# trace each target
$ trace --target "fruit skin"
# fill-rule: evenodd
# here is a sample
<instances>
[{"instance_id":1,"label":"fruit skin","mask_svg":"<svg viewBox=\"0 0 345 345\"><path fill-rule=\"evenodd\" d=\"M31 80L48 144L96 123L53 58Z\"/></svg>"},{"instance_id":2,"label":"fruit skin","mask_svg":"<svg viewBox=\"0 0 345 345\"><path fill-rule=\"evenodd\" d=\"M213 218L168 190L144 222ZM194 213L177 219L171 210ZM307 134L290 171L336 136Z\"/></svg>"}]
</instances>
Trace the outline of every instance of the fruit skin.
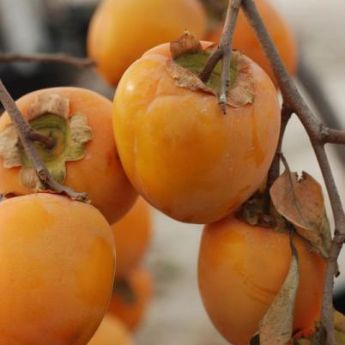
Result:
<instances>
[{"instance_id":1,"label":"fruit skin","mask_svg":"<svg viewBox=\"0 0 345 345\"><path fill-rule=\"evenodd\" d=\"M120 82L114 98L113 117L114 131L121 161L129 179L137 191L153 206L171 217L181 221L192 223L209 223L220 219L233 211L259 187L268 170L276 148L280 126L280 111L275 88L271 81L261 68L245 57L250 66L256 90L254 103L236 108L228 106L226 117L219 106L215 96L178 87L167 71L166 65L170 58L169 44L165 44L154 48L146 53L127 70ZM204 47L212 45L204 42Z\"/></svg>"},{"instance_id":2,"label":"fruit skin","mask_svg":"<svg viewBox=\"0 0 345 345\"><path fill-rule=\"evenodd\" d=\"M110 304L109 312L118 317L121 321L125 323L128 328L133 332L138 327L143 318L153 293L153 281L150 272L141 267L139 267L127 275L126 279L130 289L134 299L133 301L127 301L120 294L115 291L113 294Z\"/></svg>"},{"instance_id":3,"label":"fruit skin","mask_svg":"<svg viewBox=\"0 0 345 345\"><path fill-rule=\"evenodd\" d=\"M263 0L256 0L255 3L259 12L274 43L289 73L293 75L296 73L298 60L297 53L297 45L293 34L284 19L271 5L269 1ZM260 43L258 40L254 31L248 22L242 10L241 10L239 14L233 39L233 48L241 51L261 66L269 75L273 81L277 84L269 61L265 55ZM213 32L209 33L206 37L206 39L214 42L219 42L223 28L223 24Z\"/></svg>"},{"instance_id":4,"label":"fruit skin","mask_svg":"<svg viewBox=\"0 0 345 345\"><path fill-rule=\"evenodd\" d=\"M141 198L138 199L130 211L121 219L112 225L112 228L116 244L117 260L116 272L118 277L125 277L130 271L134 269L143 258L149 244L151 236L151 223L150 206Z\"/></svg>"},{"instance_id":5,"label":"fruit skin","mask_svg":"<svg viewBox=\"0 0 345 345\"><path fill-rule=\"evenodd\" d=\"M187 29L200 38L204 35L206 28L206 16L202 7L198 0L103 0L97 9L91 21L88 34L87 44L89 57L97 62L98 71L107 82L113 85L117 84L126 69L147 50L161 43L175 40Z\"/></svg>"},{"instance_id":6,"label":"fruit skin","mask_svg":"<svg viewBox=\"0 0 345 345\"><path fill-rule=\"evenodd\" d=\"M84 114L87 118L88 124L92 129L92 140L86 144L86 157L80 161L66 162L67 173L64 184L80 192L87 192L92 204L100 210L110 223L119 219L128 211L133 204L137 195L130 184L120 163L112 132L112 103L104 97L96 93L86 89L70 87L57 87L44 89L27 94L16 101L18 107L26 118L28 108L39 95L51 93L66 97L70 100L70 116L76 113ZM2 156L0 159L0 194L10 193L19 194L25 194L33 192L22 184L19 177L20 168L4 168ZM0 117L0 132L12 122L6 112Z\"/></svg>"},{"instance_id":7,"label":"fruit skin","mask_svg":"<svg viewBox=\"0 0 345 345\"><path fill-rule=\"evenodd\" d=\"M111 295L115 264L115 253L113 238L110 227L105 219L97 209L88 204L72 201L65 197L43 193L11 198L0 203L0 292L2 297L0 301L0 344L13 345L33 344L38 345L84 345L91 337L105 314Z\"/></svg>"},{"instance_id":8,"label":"fruit skin","mask_svg":"<svg viewBox=\"0 0 345 345\"><path fill-rule=\"evenodd\" d=\"M126 328L119 320L112 316L107 314L91 340L87 345L134 345L130 334Z\"/></svg>"},{"instance_id":9,"label":"fruit skin","mask_svg":"<svg viewBox=\"0 0 345 345\"><path fill-rule=\"evenodd\" d=\"M203 232L199 256L198 272L199 288L204 305L211 320L220 333L230 342L235 345L247 345L251 337L257 332L259 323L277 293L285 278L289 268L291 257L288 234L265 228L251 226L234 218L229 217L221 221L207 226ZM301 238L293 237L299 256L300 281L297 296L294 323L294 331L302 331L307 332L314 328L314 323L319 319L325 274L326 263L324 259L309 250Z\"/></svg>"}]
</instances>

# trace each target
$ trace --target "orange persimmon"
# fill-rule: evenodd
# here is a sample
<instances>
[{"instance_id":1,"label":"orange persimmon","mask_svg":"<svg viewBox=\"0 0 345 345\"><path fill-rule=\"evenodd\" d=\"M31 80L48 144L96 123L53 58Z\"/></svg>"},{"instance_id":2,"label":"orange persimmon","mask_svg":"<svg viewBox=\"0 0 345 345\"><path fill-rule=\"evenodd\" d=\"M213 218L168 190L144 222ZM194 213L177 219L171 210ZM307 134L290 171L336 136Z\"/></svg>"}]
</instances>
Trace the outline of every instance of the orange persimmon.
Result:
<instances>
[{"instance_id":1,"label":"orange persimmon","mask_svg":"<svg viewBox=\"0 0 345 345\"><path fill-rule=\"evenodd\" d=\"M206 16L202 6L197 0L102 0L91 21L88 36L88 54L97 64L97 70L107 82L113 85L117 84L127 67L137 59L147 50L157 45L174 39L187 29L200 38L204 35L206 28Z\"/></svg>"},{"instance_id":2,"label":"orange persimmon","mask_svg":"<svg viewBox=\"0 0 345 345\"><path fill-rule=\"evenodd\" d=\"M119 318L123 322L124 322L129 329L133 331L139 325L143 318L153 293L153 286L152 277L149 271L141 267L139 267L132 271L125 277L125 281L117 280L115 282L115 286L110 304L109 312Z\"/></svg>"},{"instance_id":3,"label":"orange persimmon","mask_svg":"<svg viewBox=\"0 0 345 345\"><path fill-rule=\"evenodd\" d=\"M238 219L229 217L219 222L206 226L202 238L199 256L198 275L200 292L206 311L217 329L228 341L235 345L247 345L252 336L258 331L258 325L280 288L288 272L291 258L291 252L288 233L246 224ZM308 248L304 241L295 235L294 242L298 252L300 277L295 307L293 328L295 332L308 333L315 328L315 324L319 319L325 275L326 261Z\"/></svg>"},{"instance_id":4,"label":"orange persimmon","mask_svg":"<svg viewBox=\"0 0 345 345\"><path fill-rule=\"evenodd\" d=\"M143 257L148 246L151 236L151 225L150 206L141 198L139 198L130 211L121 219L112 225L112 228L115 239L117 256L117 262L116 271L118 277L123 277L129 273L140 261Z\"/></svg>"},{"instance_id":5,"label":"orange persimmon","mask_svg":"<svg viewBox=\"0 0 345 345\"><path fill-rule=\"evenodd\" d=\"M116 318L112 316L107 314L91 340L87 345L133 345L133 341L131 336L129 332L123 324Z\"/></svg>"},{"instance_id":6,"label":"orange persimmon","mask_svg":"<svg viewBox=\"0 0 345 345\"><path fill-rule=\"evenodd\" d=\"M42 158L55 179L79 192L87 192L93 205L99 209L111 224L123 216L134 203L136 195L126 176L120 163L112 131L111 101L98 94L85 89L69 87L60 87L40 90L28 94L20 98L16 103L24 116L30 123L34 130L53 139L55 145L50 149L39 143L35 144ZM30 193L40 188L30 163L19 143L18 136L6 111L0 119L0 193L20 195Z\"/></svg>"},{"instance_id":7,"label":"orange persimmon","mask_svg":"<svg viewBox=\"0 0 345 345\"><path fill-rule=\"evenodd\" d=\"M234 60L232 67L235 78L232 82L234 98L228 106L226 115L222 112L215 95L201 90L194 90L178 85L177 74L181 72L180 65L174 78L175 69L171 74L171 70L175 65L171 56L169 44L165 44L148 51L127 70L120 82L114 98L113 117L114 131L120 158L127 176L139 193L155 207L171 217L181 221L193 223L207 223L219 220L239 207L262 183L271 163L276 147L280 126L280 110L275 87L264 71L250 59L238 53L232 54ZM211 43L203 42L203 48L211 47ZM188 54L186 59L193 59L195 54ZM182 75L181 83L190 80ZM205 58L205 51L200 58Z\"/></svg>"},{"instance_id":8,"label":"orange persimmon","mask_svg":"<svg viewBox=\"0 0 345 345\"><path fill-rule=\"evenodd\" d=\"M0 319L0 344L13 345L33 344L38 345L56 344L73 345L85 345L98 327L107 309L111 295L115 268L115 248L110 226L100 212L94 207L88 204L70 200L66 197L42 193L22 196L5 200L0 203Z\"/></svg>"},{"instance_id":9,"label":"orange persimmon","mask_svg":"<svg viewBox=\"0 0 345 345\"><path fill-rule=\"evenodd\" d=\"M256 0L255 3L269 33L270 34L277 49L290 74L296 74L298 60L297 55L297 45L293 34L285 20L273 6L266 0ZM270 63L264 52L258 39L254 31L250 25L242 10L239 13L238 19L233 38L233 48L241 51L261 66L275 82L275 78ZM211 32L206 37L206 39L215 42L219 42L223 27L222 23L218 28Z\"/></svg>"}]
</instances>

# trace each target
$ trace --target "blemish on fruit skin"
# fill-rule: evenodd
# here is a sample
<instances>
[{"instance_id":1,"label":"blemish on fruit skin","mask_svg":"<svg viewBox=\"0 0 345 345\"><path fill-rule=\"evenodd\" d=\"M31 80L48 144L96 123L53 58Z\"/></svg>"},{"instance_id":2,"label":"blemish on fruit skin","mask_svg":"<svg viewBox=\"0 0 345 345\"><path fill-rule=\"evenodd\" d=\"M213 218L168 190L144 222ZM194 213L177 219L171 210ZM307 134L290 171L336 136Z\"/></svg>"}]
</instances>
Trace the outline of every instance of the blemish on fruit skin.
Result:
<instances>
[{"instance_id":1,"label":"blemish on fruit skin","mask_svg":"<svg viewBox=\"0 0 345 345\"><path fill-rule=\"evenodd\" d=\"M111 245L102 238L99 237L95 240L87 254L87 257L81 262L79 270L76 273L77 282L76 287L77 288L76 293L85 303L91 307L97 307L106 298L110 298L109 292L109 286L111 286L114 277L115 259Z\"/></svg>"}]
</instances>

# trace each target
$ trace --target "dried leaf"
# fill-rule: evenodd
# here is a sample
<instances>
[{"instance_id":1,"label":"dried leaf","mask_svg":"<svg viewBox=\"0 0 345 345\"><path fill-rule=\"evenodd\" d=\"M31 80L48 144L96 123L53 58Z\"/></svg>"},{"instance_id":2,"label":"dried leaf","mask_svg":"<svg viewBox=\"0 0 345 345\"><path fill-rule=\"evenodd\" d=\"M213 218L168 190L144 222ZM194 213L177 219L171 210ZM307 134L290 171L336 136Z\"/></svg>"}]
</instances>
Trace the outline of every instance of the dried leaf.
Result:
<instances>
[{"instance_id":1,"label":"dried leaf","mask_svg":"<svg viewBox=\"0 0 345 345\"><path fill-rule=\"evenodd\" d=\"M260 345L287 345L291 340L293 329L293 318L295 302L299 281L298 257L296 249L291 241L291 249L292 253L289 271L281 288L260 323L259 329Z\"/></svg>"},{"instance_id":2,"label":"dried leaf","mask_svg":"<svg viewBox=\"0 0 345 345\"><path fill-rule=\"evenodd\" d=\"M3 159L3 165L5 168L9 168L21 166L21 157L18 148L18 144L19 140L17 132L14 126L11 124L3 129L0 133L0 155Z\"/></svg>"},{"instance_id":3,"label":"dried leaf","mask_svg":"<svg viewBox=\"0 0 345 345\"><path fill-rule=\"evenodd\" d=\"M227 105L234 107L240 107L249 104L253 104L255 97L255 86L254 81L251 74L250 67L248 63L239 52L233 52L232 55L232 63L236 65L237 69L237 75L233 83L229 89L228 100Z\"/></svg>"},{"instance_id":4,"label":"dried leaf","mask_svg":"<svg viewBox=\"0 0 345 345\"><path fill-rule=\"evenodd\" d=\"M200 41L193 35L189 32L185 31L183 35L175 41L170 42L170 49L173 59L175 59L182 55L187 54L192 54L200 52L202 52L202 47Z\"/></svg>"},{"instance_id":5,"label":"dried leaf","mask_svg":"<svg viewBox=\"0 0 345 345\"><path fill-rule=\"evenodd\" d=\"M37 96L30 106L27 111L27 118L29 121L37 117L46 113L49 113L62 116L62 117L67 118L69 113L70 107L70 102L68 98L61 96L57 94L48 93L44 93Z\"/></svg>"},{"instance_id":6,"label":"dried leaf","mask_svg":"<svg viewBox=\"0 0 345 345\"><path fill-rule=\"evenodd\" d=\"M286 171L274 183L270 191L272 202L277 211L284 217L294 225L298 233L309 242L316 251L325 257L328 257L331 241L331 237L330 228L325 209L324 201L320 184L312 177L308 174L303 172L302 176L299 180L297 173L293 173Z\"/></svg>"}]
</instances>

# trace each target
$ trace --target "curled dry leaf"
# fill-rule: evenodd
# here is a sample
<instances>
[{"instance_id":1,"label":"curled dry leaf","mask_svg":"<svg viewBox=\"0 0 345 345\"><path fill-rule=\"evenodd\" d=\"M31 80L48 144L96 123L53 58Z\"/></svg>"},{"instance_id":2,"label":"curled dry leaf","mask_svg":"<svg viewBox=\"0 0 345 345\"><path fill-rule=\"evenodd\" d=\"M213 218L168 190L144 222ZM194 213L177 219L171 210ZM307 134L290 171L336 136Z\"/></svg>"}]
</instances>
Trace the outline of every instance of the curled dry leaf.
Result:
<instances>
[{"instance_id":1,"label":"curled dry leaf","mask_svg":"<svg viewBox=\"0 0 345 345\"><path fill-rule=\"evenodd\" d=\"M312 246L312 248L325 257L328 257L331 243L331 237L330 228L325 209L324 200L320 184L311 176L304 172L299 180L297 173L285 171L274 183L270 191L272 202L278 213L284 217L294 225L299 235L306 239Z\"/></svg>"},{"instance_id":2,"label":"curled dry leaf","mask_svg":"<svg viewBox=\"0 0 345 345\"><path fill-rule=\"evenodd\" d=\"M170 43L170 48L173 59L167 61L167 71L174 80L178 87L185 88L194 91L198 91L217 96L221 83L221 61L216 65L207 83L205 83L198 77L207 62L210 55L213 52L214 44L206 49L203 49L199 41L193 36L187 32L178 40ZM240 107L254 102L255 96L255 84L252 75L249 60L244 57L244 55L237 51L233 51L231 55L230 80L230 88L228 94L227 104L232 107Z\"/></svg>"},{"instance_id":3,"label":"curled dry leaf","mask_svg":"<svg viewBox=\"0 0 345 345\"><path fill-rule=\"evenodd\" d=\"M287 345L290 341L292 337L293 327L293 319L295 302L299 281L298 256L297 251L291 238L291 251L292 253L290 267L287 275L283 284L266 313L259 326L259 341L260 345Z\"/></svg>"},{"instance_id":4,"label":"curled dry leaf","mask_svg":"<svg viewBox=\"0 0 345 345\"><path fill-rule=\"evenodd\" d=\"M202 52L202 47L200 41L196 39L194 35L187 31L185 31L183 35L175 41L170 42L170 49L173 59L175 59L182 55L187 54L192 54Z\"/></svg>"}]
</instances>

